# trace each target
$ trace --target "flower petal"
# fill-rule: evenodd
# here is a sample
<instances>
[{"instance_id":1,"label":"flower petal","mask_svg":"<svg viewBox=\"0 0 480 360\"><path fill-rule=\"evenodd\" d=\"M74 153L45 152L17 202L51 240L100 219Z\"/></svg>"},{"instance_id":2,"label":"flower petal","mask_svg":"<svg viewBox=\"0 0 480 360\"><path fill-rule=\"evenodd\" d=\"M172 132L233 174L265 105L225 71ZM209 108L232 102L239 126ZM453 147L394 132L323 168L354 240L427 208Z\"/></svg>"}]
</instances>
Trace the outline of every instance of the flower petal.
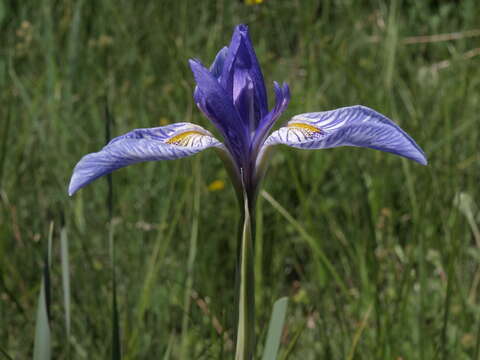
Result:
<instances>
[{"instance_id":1,"label":"flower petal","mask_svg":"<svg viewBox=\"0 0 480 360\"><path fill-rule=\"evenodd\" d=\"M224 147L221 143L202 127L189 123L177 123L161 127L144 129L137 129L111 140L101 151L84 156L75 166L69 187L69 195L72 195L79 189L100 177L125 166L146 161L170 160L189 156L211 147Z\"/></svg>"},{"instance_id":2,"label":"flower petal","mask_svg":"<svg viewBox=\"0 0 480 360\"><path fill-rule=\"evenodd\" d=\"M253 142L253 147L256 148L264 141L270 130L277 120L286 109L289 103L290 99L290 92L288 84L284 83L281 88L277 82L274 82L274 90L276 99L274 108L262 119L255 134Z\"/></svg>"},{"instance_id":3,"label":"flower petal","mask_svg":"<svg viewBox=\"0 0 480 360\"><path fill-rule=\"evenodd\" d=\"M198 89L194 95L195 101L200 109L214 124L219 130L224 138L226 145L237 160L241 162L247 152L249 143L249 137L248 130L241 121L239 115L230 98L222 87L210 72L210 71L201 65L198 61L190 60L190 65L196 81Z\"/></svg>"},{"instance_id":4,"label":"flower petal","mask_svg":"<svg viewBox=\"0 0 480 360\"><path fill-rule=\"evenodd\" d=\"M250 39L247 25L238 25L235 29L229 48L228 54L225 61L220 82L227 92L233 99L235 105L240 114L242 119L253 131L263 117L267 115L268 109L267 98L263 75Z\"/></svg>"},{"instance_id":5,"label":"flower petal","mask_svg":"<svg viewBox=\"0 0 480 360\"><path fill-rule=\"evenodd\" d=\"M209 70L213 76L217 79L219 79L222 73L226 57L227 57L228 53L228 47L225 46L218 52L214 60L209 69Z\"/></svg>"},{"instance_id":6,"label":"flower petal","mask_svg":"<svg viewBox=\"0 0 480 360\"><path fill-rule=\"evenodd\" d=\"M228 52L228 48L224 46L217 54L214 60L209 69L209 70L213 77L215 77L218 81L220 77L221 76L225 60L227 56ZM194 98L196 103L198 103L201 96L197 85L194 90Z\"/></svg>"},{"instance_id":7,"label":"flower petal","mask_svg":"<svg viewBox=\"0 0 480 360\"><path fill-rule=\"evenodd\" d=\"M392 153L411 159L426 166L427 162L423 151L408 134L397 125L381 114L365 106L358 105L329 111L296 115L288 122L287 126L281 128L270 135L265 142L263 148L277 144L283 144L302 149L318 149L345 146L365 147Z\"/></svg>"}]
</instances>

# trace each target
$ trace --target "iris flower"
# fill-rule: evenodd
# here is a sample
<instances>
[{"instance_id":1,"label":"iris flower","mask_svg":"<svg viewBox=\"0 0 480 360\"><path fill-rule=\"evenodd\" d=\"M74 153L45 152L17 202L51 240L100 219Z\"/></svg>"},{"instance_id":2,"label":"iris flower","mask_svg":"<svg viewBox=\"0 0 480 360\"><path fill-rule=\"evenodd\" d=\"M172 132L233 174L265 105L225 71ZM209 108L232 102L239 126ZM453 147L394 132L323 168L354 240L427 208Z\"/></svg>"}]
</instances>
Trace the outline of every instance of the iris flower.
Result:
<instances>
[{"instance_id":1,"label":"iris flower","mask_svg":"<svg viewBox=\"0 0 480 360\"><path fill-rule=\"evenodd\" d=\"M215 148L227 165L236 187L243 183L248 197L254 197L265 168L270 148L282 144L301 149L320 149L346 146L367 147L403 156L425 165L427 162L423 151L408 134L385 116L367 107L358 105L328 111L307 113L296 115L285 125L269 135L273 125L287 107L290 99L290 92L287 84L280 85L274 81L275 104L272 110L268 109L267 94L262 73L250 39L247 25L238 25L235 30L230 45L220 50L209 70L197 60L189 61L197 85L194 92L195 103L202 112L215 126L223 139L223 143L202 126L185 122L152 128L136 129L111 140L101 151L84 156L76 166L68 188L70 195L96 179L122 167L146 161L171 160L190 156L209 148Z\"/></svg>"},{"instance_id":2,"label":"iris flower","mask_svg":"<svg viewBox=\"0 0 480 360\"><path fill-rule=\"evenodd\" d=\"M220 50L209 69L202 65L200 61L194 59L189 61L196 83L194 100L199 109L213 124L223 140L219 140L208 130L198 125L185 122L152 128L136 129L113 139L101 151L84 156L75 167L69 186L70 195L96 179L122 167L145 161L171 160L190 156L212 147L224 162L241 201L244 201L245 210L242 255L249 254L245 244L251 232L250 225L246 223L253 209L260 182L265 173L267 162L272 149L281 144L296 148L312 150L346 146L365 147L399 155L425 165L427 161L423 151L407 133L385 116L367 107L359 105L340 108L328 111L305 113L293 116L289 122L275 131L271 132L273 126L289 104L290 92L287 84L280 85L274 81L275 104L272 109L268 108L267 94L262 73L250 39L247 26L241 24L235 28L230 45ZM237 358L251 358L252 350L242 350L237 347ZM253 312L248 303L243 303L243 312ZM246 326L255 329L245 323L243 328L239 325L239 337ZM242 279L249 275L244 271L242 262ZM246 340L251 348L253 339ZM244 295L248 290L243 287Z\"/></svg>"}]
</instances>

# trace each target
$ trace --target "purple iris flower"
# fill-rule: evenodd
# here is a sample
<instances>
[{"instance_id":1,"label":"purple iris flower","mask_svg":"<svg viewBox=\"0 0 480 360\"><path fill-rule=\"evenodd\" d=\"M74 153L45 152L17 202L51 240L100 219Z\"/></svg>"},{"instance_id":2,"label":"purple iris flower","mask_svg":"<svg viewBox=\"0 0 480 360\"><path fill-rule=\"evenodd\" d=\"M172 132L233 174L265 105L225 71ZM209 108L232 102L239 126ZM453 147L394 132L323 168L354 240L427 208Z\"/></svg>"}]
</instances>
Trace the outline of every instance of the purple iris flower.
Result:
<instances>
[{"instance_id":1,"label":"purple iris flower","mask_svg":"<svg viewBox=\"0 0 480 360\"><path fill-rule=\"evenodd\" d=\"M385 116L367 107L358 105L328 111L299 114L295 116L284 126L270 134L273 125L289 104L290 96L288 85L274 83L275 106L269 111L266 90L262 73L250 39L247 25L239 25L235 29L230 45L220 50L209 70L197 60L190 60L190 66L197 84L194 93L195 102L204 115L215 125L223 139L223 143L218 140L206 129L191 123L177 123L160 127L134 130L110 141L101 151L84 156L75 167L69 186L70 195L96 179L122 167L144 161L170 160L189 156L209 148L214 148L225 163L238 192L246 191L250 201L254 199L265 170L270 151L275 145L282 144L301 149L319 149L346 146L366 147L396 154L426 165L427 161L423 151L408 134Z\"/></svg>"}]
</instances>

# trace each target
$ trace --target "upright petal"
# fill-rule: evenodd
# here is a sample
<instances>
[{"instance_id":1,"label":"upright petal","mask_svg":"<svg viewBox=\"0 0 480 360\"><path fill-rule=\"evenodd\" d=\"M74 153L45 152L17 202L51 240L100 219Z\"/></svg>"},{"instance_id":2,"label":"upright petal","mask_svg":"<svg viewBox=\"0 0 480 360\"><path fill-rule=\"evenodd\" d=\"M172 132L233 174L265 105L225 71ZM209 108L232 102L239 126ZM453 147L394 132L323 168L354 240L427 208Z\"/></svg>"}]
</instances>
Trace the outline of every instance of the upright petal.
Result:
<instances>
[{"instance_id":1,"label":"upright petal","mask_svg":"<svg viewBox=\"0 0 480 360\"><path fill-rule=\"evenodd\" d=\"M223 69L225 62L226 57L227 59L228 53L228 47L223 47L217 54L214 60L209 69L209 70L213 76L217 79L219 79L222 74Z\"/></svg>"},{"instance_id":2,"label":"upright petal","mask_svg":"<svg viewBox=\"0 0 480 360\"><path fill-rule=\"evenodd\" d=\"M318 149L348 146L365 147L388 152L408 158L426 166L427 162L423 151L408 134L397 125L381 114L365 106L358 105L329 111L296 115L288 122L287 126L281 128L270 135L264 143L263 149L276 144L283 144L302 149Z\"/></svg>"},{"instance_id":3,"label":"upright petal","mask_svg":"<svg viewBox=\"0 0 480 360\"><path fill-rule=\"evenodd\" d=\"M211 147L221 148L223 145L211 135L208 131L201 127L190 123L177 123L161 127L145 129L137 129L111 140L101 151L84 156L75 166L69 187L69 195L73 195L77 190L98 178L120 168L133 164L146 161L170 160L189 156Z\"/></svg>"},{"instance_id":4,"label":"upright petal","mask_svg":"<svg viewBox=\"0 0 480 360\"><path fill-rule=\"evenodd\" d=\"M253 131L260 121L268 112L267 96L263 76L252 44L249 36L248 27L245 25L239 25L235 29L229 48L228 54L225 60L220 81L222 85L233 99L233 101L245 124Z\"/></svg>"},{"instance_id":5,"label":"upright petal","mask_svg":"<svg viewBox=\"0 0 480 360\"><path fill-rule=\"evenodd\" d=\"M241 162L247 153L249 142L248 128L246 128L242 122L236 109L233 104L231 99L209 70L202 66L198 61L190 60L190 65L196 81L198 89L194 95L195 101L200 109L214 124L219 130L225 139L225 143L236 159Z\"/></svg>"},{"instance_id":6,"label":"upright petal","mask_svg":"<svg viewBox=\"0 0 480 360\"><path fill-rule=\"evenodd\" d=\"M275 101L275 105L273 109L263 118L257 128L253 142L253 148L258 148L260 144L262 144L272 127L276 121L287 108L290 100L290 92L288 84L284 83L281 88L277 82L274 82Z\"/></svg>"}]
</instances>

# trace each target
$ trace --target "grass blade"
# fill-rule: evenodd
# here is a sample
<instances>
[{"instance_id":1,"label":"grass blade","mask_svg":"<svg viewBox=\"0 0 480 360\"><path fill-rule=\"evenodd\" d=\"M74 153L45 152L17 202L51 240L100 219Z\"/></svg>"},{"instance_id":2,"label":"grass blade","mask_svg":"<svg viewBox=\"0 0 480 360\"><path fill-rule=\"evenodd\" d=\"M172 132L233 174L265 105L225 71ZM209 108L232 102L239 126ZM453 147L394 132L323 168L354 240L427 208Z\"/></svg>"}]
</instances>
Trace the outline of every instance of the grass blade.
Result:
<instances>
[{"instance_id":1,"label":"grass blade","mask_svg":"<svg viewBox=\"0 0 480 360\"><path fill-rule=\"evenodd\" d=\"M170 337L170 338L167 349L164 355L163 360L168 360L170 359L173 346L175 337L173 333Z\"/></svg>"},{"instance_id":2,"label":"grass blade","mask_svg":"<svg viewBox=\"0 0 480 360\"><path fill-rule=\"evenodd\" d=\"M42 280L41 290L39 295L37 312L35 334L35 339L33 359L36 360L47 360L51 359L51 341L50 326L48 316L47 306L46 291L46 282L44 278ZM48 272L48 268L49 267L45 266L45 272Z\"/></svg>"},{"instance_id":3,"label":"grass blade","mask_svg":"<svg viewBox=\"0 0 480 360\"><path fill-rule=\"evenodd\" d=\"M191 232L189 252L187 264L187 276L185 288L184 303L184 313L182 321L181 350L181 354L180 358L188 358L187 354L188 340L188 330L189 316L193 283L194 265L197 251L198 229L200 210L200 160L196 158L194 165L194 170L193 168L195 179L194 185L193 208L193 215Z\"/></svg>"},{"instance_id":4,"label":"grass blade","mask_svg":"<svg viewBox=\"0 0 480 360\"><path fill-rule=\"evenodd\" d=\"M0 354L4 356L7 360L13 360L13 358L4 350L0 347Z\"/></svg>"},{"instance_id":5,"label":"grass blade","mask_svg":"<svg viewBox=\"0 0 480 360\"><path fill-rule=\"evenodd\" d=\"M121 360L120 328L119 324L118 307L117 305L116 288L115 257L114 232L114 225L112 221L110 221L109 232L109 240L111 261L112 271L112 360Z\"/></svg>"},{"instance_id":6,"label":"grass blade","mask_svg":"<svg viewBox=\"0 0 480 360\"><path fill-rule=\"evenodd\" d=\"M71 310L70 285L69 260L68 239L67 232L65 226L61 230L60 238L61 258L61 265L62 281L64 297L65 324L66 331L67 347L67 358L69 358L70 345L71 321Z\"/></svg>"},{"instance_id":7,"label":"grass blade","mask_svg":"<svg viewBox=\"0 0 480 360\"><path fill-rule=\"evenodd\" d=\"M299 233L304 240L306 240L309 245L317 256L323 263L327 269L328 269L338 285L346 295L349 295L349 292L345 284L337 272L334 267L325 254L323 250L317 242L315 238L308 234L301 224L295 220L291 214L282 206L266 191L262 190L260 195L265 199L287 220Z\"/></svg>"},{"instance_id":8,"label":"grass blade","mask_svg":"<svg viewBox=\"0 0 480 360\"><path fill-rule=\"evenodd\" d=\"M363 332L368 322L371 312L373 308L373 304L371 304L367 310L354 336L351 348L350 349L349 354L347 358L349 360L353 360L355 354L356 348Z\"/></svg>"},{"instance_id":9,"label":"grass blade","mask_svg":"<svg viewBox=\"0 0 480 360\"><path fill-rule=\"evenodd\" d=\"M276 360L280 344L281 337L287 309L288 302L288 298L284 297L276 301L274 305L271 317L267 334L267 338L262 360Z\"/></svg>"},{"instance_id":10,"label":"grass blade","mask_svg":"<svg viewBox=\"0 0 480 360\"><path fill-rule=\"evenodd\" d=\"M48 240L48 245L46 259L44 267L40 292L38 300L37 313L36 319L34 348L33 357L34 360L47 360L51 359L51 335L49 318L50 296L50 269L52 249L53 225L53 221L50 225Z\"/></svg>"}]
</instances>

